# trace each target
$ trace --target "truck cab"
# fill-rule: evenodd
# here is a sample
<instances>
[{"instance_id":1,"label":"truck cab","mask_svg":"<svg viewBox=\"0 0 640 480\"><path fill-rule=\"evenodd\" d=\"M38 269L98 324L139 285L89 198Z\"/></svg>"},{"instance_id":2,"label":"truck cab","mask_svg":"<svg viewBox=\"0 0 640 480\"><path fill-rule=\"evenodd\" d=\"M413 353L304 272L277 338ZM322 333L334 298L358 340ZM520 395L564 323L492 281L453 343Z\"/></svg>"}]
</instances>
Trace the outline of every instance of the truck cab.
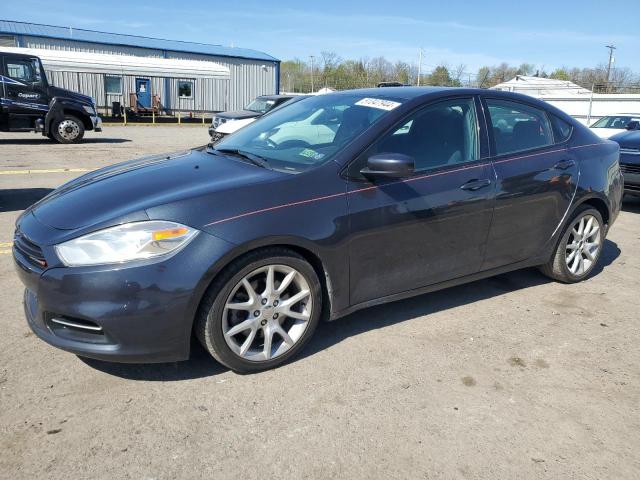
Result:
<instances>
[{"instance_id":1,"label":"truck cab","mask_svg":"<svg viewBox=\"0 0 640 480\"><path fill-rule=\"evenodd\" d=\"M11 132L20 132L29 131L40 132L45 136L60 143L77 143L81 141L86 130L101 131L101 121L97 114L95 102L91 97L49 85L40 57L4 51L0 48L0 131Z\"/></svg>"}]
</instances>

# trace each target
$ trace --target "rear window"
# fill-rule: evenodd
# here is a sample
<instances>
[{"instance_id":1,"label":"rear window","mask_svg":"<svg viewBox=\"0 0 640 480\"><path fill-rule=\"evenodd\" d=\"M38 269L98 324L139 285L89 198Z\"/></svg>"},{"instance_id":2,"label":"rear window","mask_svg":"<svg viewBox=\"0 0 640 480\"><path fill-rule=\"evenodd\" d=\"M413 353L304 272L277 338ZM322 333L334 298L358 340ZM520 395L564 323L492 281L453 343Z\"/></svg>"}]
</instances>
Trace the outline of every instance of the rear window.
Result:
<instances>
[{"instance_id":1,"label":"rear window","mask_svg":"<svg viewBox=\"0 0 640 480\"><path fill-rule=\"evenodd\" d=\"M501 155L552 145L554 141L551 126L544 110L516 102L494 99L487 99L487 103L491 120L496 154Z\"/></svg>"}]
</instances>

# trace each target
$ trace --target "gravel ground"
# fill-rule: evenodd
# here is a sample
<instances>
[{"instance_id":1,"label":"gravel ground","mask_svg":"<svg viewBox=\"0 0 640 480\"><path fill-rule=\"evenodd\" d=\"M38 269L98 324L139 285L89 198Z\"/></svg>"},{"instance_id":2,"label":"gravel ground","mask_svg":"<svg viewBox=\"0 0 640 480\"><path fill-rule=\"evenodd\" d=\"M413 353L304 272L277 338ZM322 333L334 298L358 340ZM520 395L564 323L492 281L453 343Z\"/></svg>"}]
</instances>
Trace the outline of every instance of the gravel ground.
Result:
<instances>
[{"instance_id":1,"label":"gravel ground","mask_svg":"<svg viewBox=\"0 0 640 480\"><path fill-rule=\"evenodd\" d=\"M572 286L553 283L533 270L522 271L367 310L321 326L301 357L281 369L243 377L220 367L196 344L189 362L154 365L126 365L86 360L48 346L31 333L22 315L21 290L6 243L11 242L13 222L21 210L58 185L81 173L61 169L92 169L143 154L183 149L205 143L208 135L203 127L107 127L102 134L89 133L86 144L59 146L32 134L0 134L0 479L47 479L300 478L640 479L640 337L638 298L640 291L640 199L628 201L610 233L599 270L587 281ZM1 173L16 170L32 173Z\"/></svg>"}]
</instances>

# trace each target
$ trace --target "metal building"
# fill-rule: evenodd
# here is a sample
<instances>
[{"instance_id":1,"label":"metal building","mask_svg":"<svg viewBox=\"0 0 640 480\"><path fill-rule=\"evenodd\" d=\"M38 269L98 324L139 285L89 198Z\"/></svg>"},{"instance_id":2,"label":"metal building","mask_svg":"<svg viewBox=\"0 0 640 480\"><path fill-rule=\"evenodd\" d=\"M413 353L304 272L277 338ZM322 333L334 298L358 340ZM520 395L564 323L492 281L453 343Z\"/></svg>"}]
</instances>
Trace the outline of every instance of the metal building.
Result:
<instances>
[{"instance_id":1,"label":"metal building","mask_svg":"<svg viewBox=\"0 0 640 480\"><path fill-rule=\"evenodd\" d=\"M280 61L265 53L249 49L110 33L64 27L0 20L0 47L16 47L41 57L47 76L52 84L94 97L101 111L110 112L112 102L116 101L127 107L153 108L158 102L161 111L172 114L179 112L211 112L240 109L258 95L279 93L279 79Z\"/></svg>"}]
</instances>

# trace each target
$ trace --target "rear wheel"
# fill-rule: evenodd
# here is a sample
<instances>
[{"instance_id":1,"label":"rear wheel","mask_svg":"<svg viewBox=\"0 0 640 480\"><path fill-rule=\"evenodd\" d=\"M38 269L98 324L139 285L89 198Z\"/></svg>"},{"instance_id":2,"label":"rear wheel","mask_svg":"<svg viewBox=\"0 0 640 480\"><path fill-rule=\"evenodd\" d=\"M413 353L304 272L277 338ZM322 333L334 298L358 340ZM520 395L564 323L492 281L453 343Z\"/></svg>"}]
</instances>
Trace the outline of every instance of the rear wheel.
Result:
<instances>
[{"instance_id":1,"label":"rear wheel","mask_svg":"<svg viewBox=\"0 0 640 480\"><path fill-rule=\"evenodd\" d=\"M552 258L549 262L541 267L541 271L546 275L556 280L567 283L573 283L583 280L592 272L600 257L604 242L604 224L601 214L595 209L587 205L578 209L573 218L567 226Z\"/></svg>"},{"instance_id":2,"label":"rear wheel","mask_svg":"<svg viewBox=\"0 0 640 480\"><path fill-rule=\"evenodd\" d=\"M285 249L274 248L252 253L233 263L209 289L199 310L195 333L203 345L216 360L235 371L245 373L261 371L281 365L297 353L311 337L318 324L322 305L321 285L313 268L297 253Z\"/></svg>"},{"instance_id":3,"label":"rear wheel","mask_svg":"<svg viewBox=\"0 0 640 480\"><path fill-rule=\"evenodd\" d=\"M71 115L65 115L63 119L57 121L52 124L51 133L57 142L65 144L80 142L84 136L85 130L83 122L76 117Z\"/></svg>"}]
</instances>

